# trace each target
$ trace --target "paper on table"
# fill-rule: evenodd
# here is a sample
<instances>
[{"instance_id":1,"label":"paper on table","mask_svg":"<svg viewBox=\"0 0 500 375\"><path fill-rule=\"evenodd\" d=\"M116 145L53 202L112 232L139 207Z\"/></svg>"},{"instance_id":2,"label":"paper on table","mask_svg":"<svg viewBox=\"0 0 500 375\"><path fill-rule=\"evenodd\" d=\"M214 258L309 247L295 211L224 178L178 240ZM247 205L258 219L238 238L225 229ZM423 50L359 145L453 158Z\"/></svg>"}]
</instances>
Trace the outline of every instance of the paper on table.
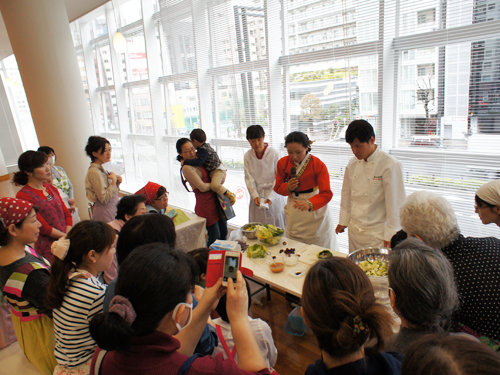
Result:
<instances>
[{"instance_id":1,"label":"paper on table","mask_svg":"<svg viewBox=\"0 0 500 375\"><path fill-rule=\"evenodd\" d=\"M301 256L299 258L299 262L300 262L311 265L318 261L317 254L321 251L326 249L325 247L321 247L316 245L305 245L299 252ZM332 252L333 256L345 257L348 255L347 254L339 252L333 250L329 250Z\"/></svg>"},{"instance_id":2,"label":"paper on table","mask_svg":"<svg viewBox=\"0 0 500 375\"><path fill-rule=\"evenodd\" d=\"M113 172L117 175L122 175L123 173L123 171L119 167L114 165L110 162L109 162L102 164L102 167L109 173Z\"/></svg>"}]
</instances>

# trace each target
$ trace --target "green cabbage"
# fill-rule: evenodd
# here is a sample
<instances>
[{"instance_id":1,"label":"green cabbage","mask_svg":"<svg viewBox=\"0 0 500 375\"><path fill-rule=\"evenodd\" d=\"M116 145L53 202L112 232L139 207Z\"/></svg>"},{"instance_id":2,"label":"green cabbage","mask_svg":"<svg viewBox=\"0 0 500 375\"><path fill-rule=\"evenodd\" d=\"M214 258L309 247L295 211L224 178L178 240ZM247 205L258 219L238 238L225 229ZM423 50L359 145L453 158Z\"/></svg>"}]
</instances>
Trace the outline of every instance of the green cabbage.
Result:
<instances>
[{"instance_id":1,"label":"green cabbage","mask_svg":"<svg viewBox=\"0 0 500 375\"><path fill-rule=\"evenodd\" d=\"M267 250L265 246L263 245L255 244L253 245L248 247L246 251L248 257L251 258L265 258L266 256Z\"/></svg>"}]
</instances>

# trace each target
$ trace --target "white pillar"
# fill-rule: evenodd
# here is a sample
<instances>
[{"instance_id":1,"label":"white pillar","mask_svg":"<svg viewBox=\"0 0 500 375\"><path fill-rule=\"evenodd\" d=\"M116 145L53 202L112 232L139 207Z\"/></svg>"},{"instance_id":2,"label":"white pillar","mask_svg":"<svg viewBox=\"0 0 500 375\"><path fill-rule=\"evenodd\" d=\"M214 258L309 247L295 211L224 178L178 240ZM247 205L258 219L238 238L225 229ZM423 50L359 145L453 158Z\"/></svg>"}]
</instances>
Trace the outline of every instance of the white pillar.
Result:
<instances>
[{"instance_id":1,"label":"white pillar","mask_svg":"<svg viewBox=\"0 0 500 375\"><path fill-rule=\"evenodd\" d=\"M87 199L85 194L84 181L90 160L84 155L84 148L88 138L93 132L85 97L76 54L73 43L67 14L63 0L0 0L0 8L23 82L40 145L47 145L56 149L58 163L66 170L75 188L75 200L82 216L86 216Z\"/></svg>"}]
</instances>

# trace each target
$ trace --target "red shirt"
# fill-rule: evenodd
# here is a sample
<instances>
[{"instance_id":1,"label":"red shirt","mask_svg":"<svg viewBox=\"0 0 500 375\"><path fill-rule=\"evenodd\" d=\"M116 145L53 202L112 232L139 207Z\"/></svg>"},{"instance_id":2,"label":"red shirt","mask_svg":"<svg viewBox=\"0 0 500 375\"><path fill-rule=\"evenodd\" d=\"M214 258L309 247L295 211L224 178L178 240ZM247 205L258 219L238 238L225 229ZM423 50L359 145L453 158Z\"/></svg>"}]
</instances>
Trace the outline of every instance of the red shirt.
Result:
<instances>
[{"instance_id":1,"label":"red shirt","mask_svg":"<svg viewBox=\"0 0 500 375\"><path fill-rule=\"evenodd\" d=\"M40 233L45 236L50 236L52 231L53 227L49 225L40 212L38 212L37 217L38 220L41 224ZM72 218L71 214L67 208L64 203L62 205L65 217L66 225L71 226L73 225ZM48 199L44 194L42 190L35 189L28 185L24 185L23 189L29 190L40 196L40 197L46 200ZM21 190L16 194L16 198L22 199L33 203L30 195L26 193L22 190ZM51 189L45 184L44 184L50 194L57 194L62 203L60 195L56 188Z\"/></svg>"},{"instance_id":2,"label":"red shirt","mask_svg":"<svg viewBox=\"0 0 500 375\"><path fill-rule=\"evenodd\" d=\"M326 165L319 159L312 155L311 154L309 162L305 170L299 179L299 191L304 191L318 187L319 189L319 193L309 199L315 210L327 205L333 196L330 186L330 177ZM294 167L294 163L290 156L285 156L278 161L277 168L276 183L274 189L274 191L281 195L286 196L290 195L286 188L291 175L291 168Z\"/></svg>"}]
</instances>

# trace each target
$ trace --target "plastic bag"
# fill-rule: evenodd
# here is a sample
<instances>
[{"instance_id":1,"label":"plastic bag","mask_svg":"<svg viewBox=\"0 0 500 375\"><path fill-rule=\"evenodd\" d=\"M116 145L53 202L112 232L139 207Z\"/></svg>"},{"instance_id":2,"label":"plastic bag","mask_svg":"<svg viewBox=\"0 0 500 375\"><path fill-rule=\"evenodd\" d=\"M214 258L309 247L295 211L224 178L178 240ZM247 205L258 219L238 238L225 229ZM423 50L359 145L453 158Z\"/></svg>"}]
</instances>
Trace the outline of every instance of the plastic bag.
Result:
<instances>
[{"instance_id":1,"label":"plastic bag","mask_svg":"<svg viewBox=\"0 0 500 375\"><path fill-rule=\"evenodd\" d=\"M232 231L231 232L228 239L230 241L240 241L244 242L243 239L243 234L241 229L237 229Z\"/></svg>"}]
</instances>

